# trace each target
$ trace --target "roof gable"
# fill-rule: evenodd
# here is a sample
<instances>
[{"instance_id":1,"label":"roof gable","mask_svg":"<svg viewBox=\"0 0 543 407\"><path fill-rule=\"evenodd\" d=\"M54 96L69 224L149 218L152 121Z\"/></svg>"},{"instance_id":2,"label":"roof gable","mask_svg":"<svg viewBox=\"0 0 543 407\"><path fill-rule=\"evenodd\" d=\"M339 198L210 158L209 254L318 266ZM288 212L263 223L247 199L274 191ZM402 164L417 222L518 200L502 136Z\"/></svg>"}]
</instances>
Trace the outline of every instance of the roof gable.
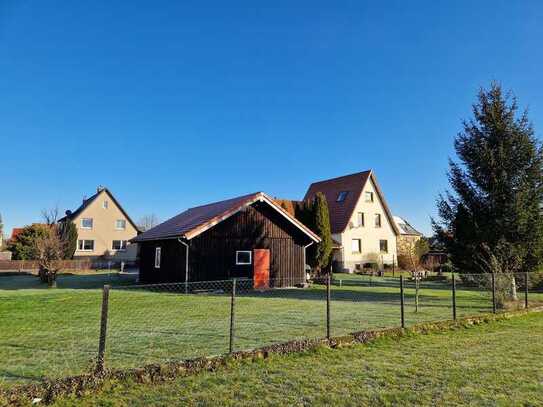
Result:
<instances>
[{"instance_id":1,"label":"roof gable","mask_svg":"<svg viewBox=\"0 0 543 407\"><path fill-rule=\"evenodd\" d=\"M382 192L372 171L366 171L317 182L311 184L305 195L304 200L310 200L314 198L317 192L323 193L326 198L329 208L331 231L334 234L339 234L345 231L352 217L366 184L370 179L381 202L385 213L395 234L398 235L399 231L393 219ZM347 191L347 194L341 194Z\"/></svg>"},{"instance_id":2,"label":"roof gable","mask_svg":"<svg viewBox=\"0 0 543 407\"><path fill-rule=\"evenodd\" d=\"M191 208L132 239L133 242L139 242L143 241L182 237L189 240L197 236L238 212L245 207L257 201L265 202L282 215L283 217L294 225L315 242L321 241L319 237L277 204L268 196L262 192L259 192L242 196L197 207Z\"/></svg>"},{"instance_id":3,"label":"roof gable","mask_svg":"<svg viewBox=\"0 0 543 407\"><path fill-rule=\"evenodd\" d=\"M123 214L129 223L134 227L137 232L139 232L139 228L133 221L108 188L102 188L90 197L84 200L82 204L74 211L68 214L68 212L65 217L59 219L59 222L64 221L68 219L72 221L85 212L86 209L103 193L107 194L111 200Z\"/></svg>"},{"instance_id":4,"label":"roof gable","mask_svg":"<svg viewBox=\"0 0 543 407\"><path fill-rule=\"evenodd\" d=\"M422 233L419 232L404 219L398 216L393 216L393 218L398 228L401 235L409 235L422 236Z\"/></svg>"}]
</instances>

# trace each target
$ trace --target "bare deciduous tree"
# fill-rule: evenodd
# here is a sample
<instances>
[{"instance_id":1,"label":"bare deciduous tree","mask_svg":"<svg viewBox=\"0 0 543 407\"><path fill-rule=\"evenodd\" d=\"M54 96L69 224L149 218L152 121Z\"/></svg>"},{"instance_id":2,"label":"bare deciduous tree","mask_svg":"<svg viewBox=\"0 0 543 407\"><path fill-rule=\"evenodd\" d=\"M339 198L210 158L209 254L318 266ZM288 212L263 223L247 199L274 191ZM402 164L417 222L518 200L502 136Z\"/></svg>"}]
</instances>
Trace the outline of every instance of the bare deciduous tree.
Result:
<instances>
[{"instance_id":1,"label":"bare deciduous tree","mask_svg":"<svg viewBox=\"0 0 543 407\"><path fill-rule=\"evenodd\" d=\"M54 207L49 209L42 209L41 214L42 218L46 224L51 225L52 225L56 224L59 218L59 210L58 205Z\"/></svg>"},{"instance_id":2,"label":"bare deciduous tree","mask_svg":"<svg viewBox=\"0 0 543 407\"><path fill-rule=\"evenodd\" d=\"M160 222L159 218L154 214L149 214L142 217L141 217L137 225L139 229L143 232L144 232L158 225Z\"/></svg>"},{"instance_id":3,"label":"bare deciduous tree","mask_svg":"<svg viewBox=\"0 0 543 407\"><path fill-rule=\"evenodd\" d=\"M47 282L50 287L54 287L56 284L56 277L58 272L60 271L59 262L63 257L65 250L65 243L61 240L57 229L57 225L52 225L50 232L43 236L37 238L34 243L36 256L39 266L39 275L42 282Z\"/></svg>"}]
</instances>

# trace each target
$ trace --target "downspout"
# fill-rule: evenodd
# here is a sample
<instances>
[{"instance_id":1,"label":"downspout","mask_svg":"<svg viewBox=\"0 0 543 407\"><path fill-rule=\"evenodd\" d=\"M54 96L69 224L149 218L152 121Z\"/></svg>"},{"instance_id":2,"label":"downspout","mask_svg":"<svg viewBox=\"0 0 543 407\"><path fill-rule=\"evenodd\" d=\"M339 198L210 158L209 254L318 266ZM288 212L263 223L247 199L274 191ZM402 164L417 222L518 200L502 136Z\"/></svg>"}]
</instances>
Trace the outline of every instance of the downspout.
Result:
<instances>
[{"instance_id":1,"label":"downspout","mask_svg":"<svg viewBox=\"0 0 543 407\"><path fill-rule=\"evenodd\" d=\"M307 278L306 271L305 266L306 268L306 249L313 244L315 243L313 241L308 244L309 245L303 246L303 265L304 281L307 282Z\"/></svg>"},{"instance_id":2,"label":"downspout","mask_svg":"<svg viewBox=\"0 0 543 407\"><path fill-rule=\"evenodd\" d=\"M188 289L189 269L189 245L185 242L178 238L178 242L185 246L186 248L185 270L185 293L188 293Z\"/></svg>"}]
</instances>

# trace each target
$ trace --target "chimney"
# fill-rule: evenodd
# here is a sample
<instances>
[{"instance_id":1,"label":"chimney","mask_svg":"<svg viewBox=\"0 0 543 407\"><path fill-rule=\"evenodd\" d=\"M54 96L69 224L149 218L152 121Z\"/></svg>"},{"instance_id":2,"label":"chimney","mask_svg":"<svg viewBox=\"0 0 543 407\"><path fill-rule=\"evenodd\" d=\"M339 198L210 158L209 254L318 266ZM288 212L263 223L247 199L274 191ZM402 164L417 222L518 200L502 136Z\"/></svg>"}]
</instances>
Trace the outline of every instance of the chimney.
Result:
<instances>
[{"instance_id":1,"label":"chimney","mask_svg":"<svg viewBox=\"0 0 543 407\"><path fill-rule=\"evenodd\" d=\"M86 202L87 198L86 194L85 196L84 194L82 201L83 204Z\"/></svg>"}]
</instances>

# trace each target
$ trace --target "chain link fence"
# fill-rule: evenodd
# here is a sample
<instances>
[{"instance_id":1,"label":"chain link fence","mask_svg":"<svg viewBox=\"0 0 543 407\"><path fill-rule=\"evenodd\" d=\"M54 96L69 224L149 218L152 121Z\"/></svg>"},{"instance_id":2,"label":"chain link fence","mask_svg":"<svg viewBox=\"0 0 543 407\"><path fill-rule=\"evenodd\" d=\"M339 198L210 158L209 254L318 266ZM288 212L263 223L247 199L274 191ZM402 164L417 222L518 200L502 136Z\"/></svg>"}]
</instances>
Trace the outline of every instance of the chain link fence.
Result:
<instances>
[{"instance_id":1,"label":"chain link fence","mask_svg":"<svg viewBox=\"0 0 543 407\"><path fill-rule=\"evenodd\" d=\"M18 293L20 297L0 295L0 385L9 385L83 373L97 368L132 368L146 365L252 349L298 339L311 339L343 335L358 331L411 325L419 323L436 321L543 305L543 278L541 274L512 273L499 275L472 274L383 277L340 274L301 285L300 281L270 280L266 285L249 279L145 285L107 286L102 290L71 291L59 297L53 289L39 294Z\"/></svg>"}]
</instances>

